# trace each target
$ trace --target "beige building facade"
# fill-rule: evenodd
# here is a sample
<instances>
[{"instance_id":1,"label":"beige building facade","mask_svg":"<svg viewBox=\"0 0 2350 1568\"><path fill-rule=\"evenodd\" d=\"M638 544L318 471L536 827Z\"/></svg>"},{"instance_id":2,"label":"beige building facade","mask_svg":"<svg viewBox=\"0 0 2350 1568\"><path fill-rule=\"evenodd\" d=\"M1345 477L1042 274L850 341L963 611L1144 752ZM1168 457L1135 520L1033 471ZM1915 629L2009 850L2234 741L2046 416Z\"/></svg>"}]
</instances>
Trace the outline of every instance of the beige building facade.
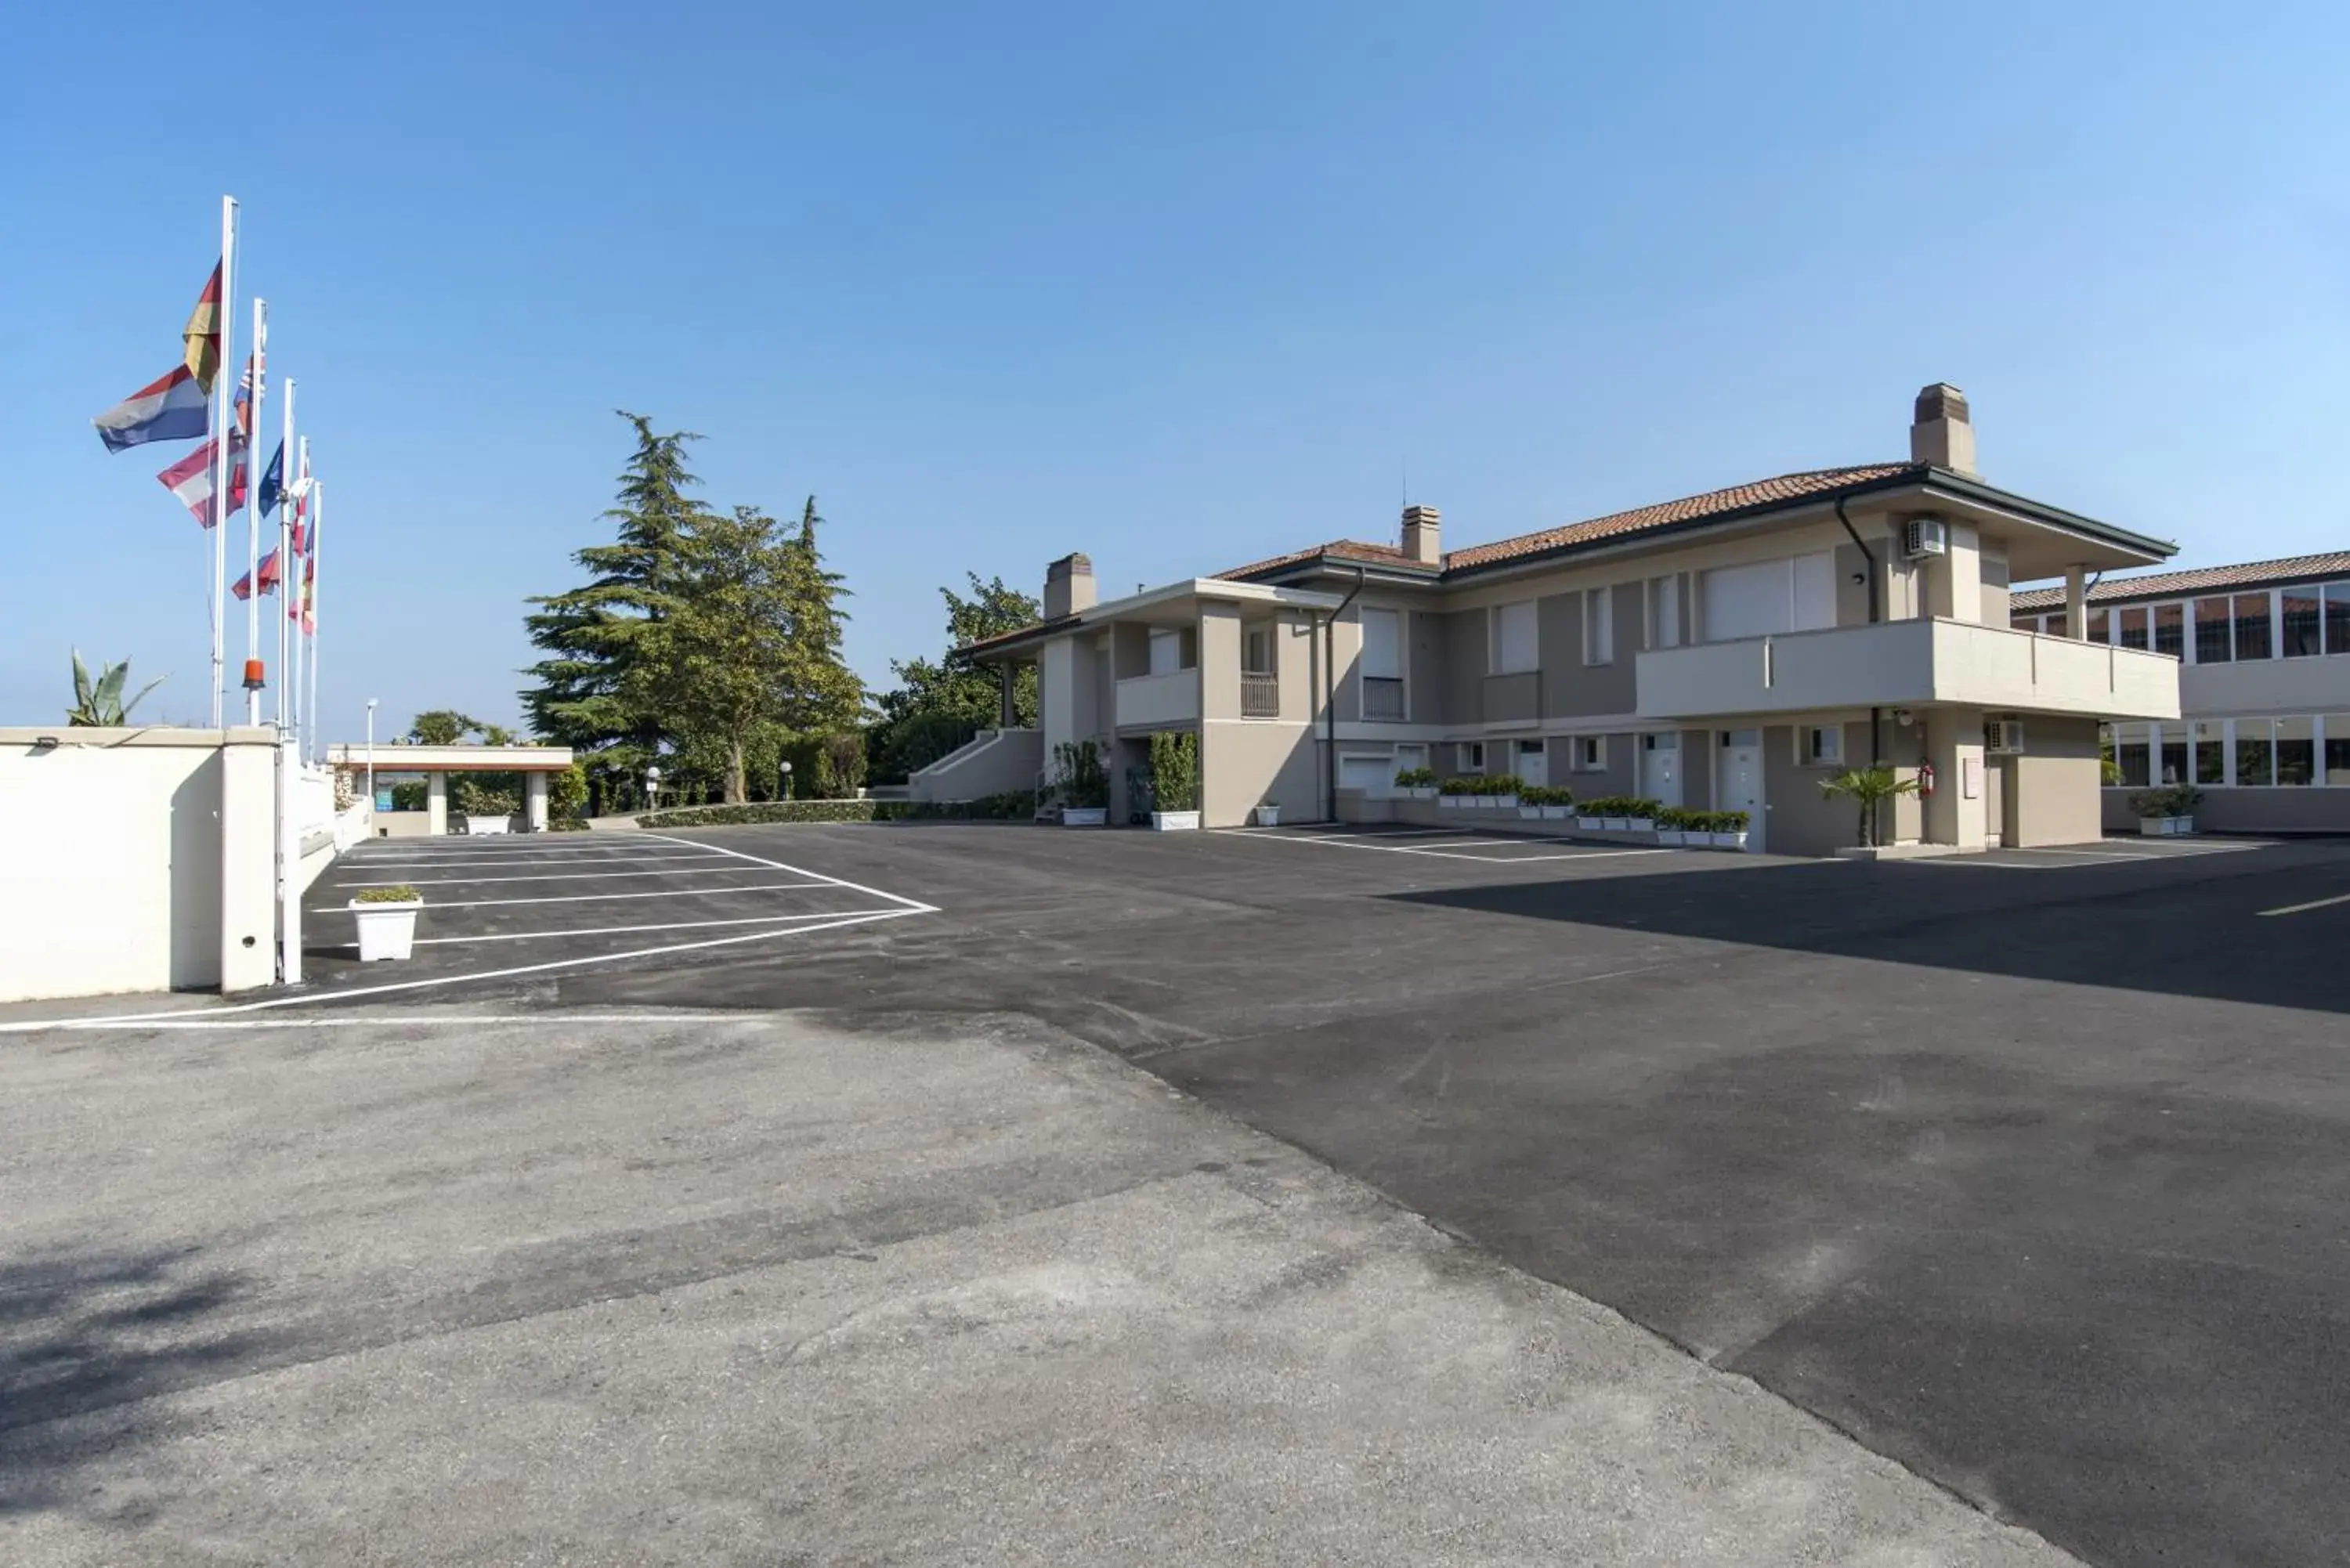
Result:
<instances>
[{"instance_id":1,"label":"beige building facade","mask_svg":"<svg viewBox=\"0 0 2350 1568\"><path fill-rule=\"evenodd\" d=\"M1045 769L1060 742L1091 739L1110 762L1112 822L1128 820L1150 733L1172 728L1199 735L1206 826L1240 826L1256 805L1279 805L1285 822L1376 815L1401 771L1513 775L1591 796L1635 794L1683 808L1748 811L1752 849L1827 855L1854 842L1856 814L1818 786L1844 768L1881 763L1930 785L1887 812L1885 837L1951 849L2081 841L2099 836L2099 725L2178 720L2178 659L2153 649L2087 641L2086 583L2093 574L2160 563L2173 546L1991 486L1975 471L1974 431L1963 396L1938 384L1918 396L1908 461L1794 473L1554 529L1448 551L1436 508L1407 508L1396 544L1338 541L1104 603L1083 555L1053 563L1039 624L961 649L976 665L1039 667L1042 724L1014 753ZM2073 622L2054 634L2012 625L2011 584L2054 577ZM1008 727L972 743L1003 755Z\"/></svg>"}]
</instances>

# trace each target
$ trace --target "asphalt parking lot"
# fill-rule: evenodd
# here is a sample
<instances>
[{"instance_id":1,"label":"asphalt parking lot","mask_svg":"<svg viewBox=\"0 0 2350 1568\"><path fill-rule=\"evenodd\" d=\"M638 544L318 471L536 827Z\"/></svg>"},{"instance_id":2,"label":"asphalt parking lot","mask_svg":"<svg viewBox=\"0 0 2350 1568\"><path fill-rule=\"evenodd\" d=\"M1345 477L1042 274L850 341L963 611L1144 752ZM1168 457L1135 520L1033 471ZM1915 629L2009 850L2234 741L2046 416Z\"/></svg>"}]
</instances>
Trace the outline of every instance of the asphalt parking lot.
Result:
<instances>
[{"instance_id":1,"label":"asphalt parking lot","mask_svg":"<svg viewBox=\"0 0 2350 1568\"><path fill-rule=\"evenodd\" d=\"M681 1008L783 1018L839 1042L964 1041L1005 1022L1108 1051L1248 1127L1367 1185L1497 1261L1624 1313L1718 1372L1749 1379L1973 1505L2097 1564L2331 1562L2350 1532L2344 1332L2350 1324L2349 844L2187 841L1860 867L1694 852L1644 855L1505 835L1274 832L1160 836L985 825L736 829L504 848L426 913L424 954L390 983L319 947L312 1000L251 1018L345 1017L394 1032L410 1006L584 1017ZM1778 1550L1684 1553L1449 1539L1419 1562L1582 1549L1592 1561L1794 1561ZM129 1048L102 1034L41 1038L102 1078ZM460 1096L416 1130L427 1142L477 1134ZM637 1093L653 1096L682 1048L636 1068ZM1919 1562L1979 1561L1977 1545L1902 1547ZM716 1155L674 1152L678 1179L709 1180ZM374 848L337 868L345 881L392 869ZM510 1172L513 1200L527 1210L537 1183Z\"/></svg>"}]
</instances>

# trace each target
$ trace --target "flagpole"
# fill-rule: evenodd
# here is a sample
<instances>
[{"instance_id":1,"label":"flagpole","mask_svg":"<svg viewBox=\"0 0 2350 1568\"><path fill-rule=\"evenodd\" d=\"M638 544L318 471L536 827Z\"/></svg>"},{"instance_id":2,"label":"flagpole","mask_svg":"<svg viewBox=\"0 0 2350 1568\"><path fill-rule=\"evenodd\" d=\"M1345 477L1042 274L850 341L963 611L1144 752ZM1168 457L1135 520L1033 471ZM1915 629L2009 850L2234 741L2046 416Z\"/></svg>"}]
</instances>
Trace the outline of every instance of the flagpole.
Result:
<instances>
[{"instance_id":1,"label":"flagpole","mask_svg":"<svg viewBox=\"0 0 2350 1568\"><path fill-rule=\"evenodd\" d=\"M221 286L219 309L220 357L214 375L213 425L214 444L212 507L211 657L213 686L210 723L218 730L224 722L224 673L225 524L231 469L228 433L233 425L234 381L224 385L222 379L234 373L234 249L238 207L234 197L224 195L222 213Z\"/></svg>"},{"instance_id":2,"label":"flagpole","mask_svg":"<svg viewBox=\"0 0 2350 1568\"><path fill-rule=\"evenodd\" d=\"M254 303L254 340L246 462L250 486L247 504L248 532L247 664L261 657L259 565L260 557L259 457L262 448L261 431L265 393L266 301L256 296ZM257 685L246 687L246 724L256 727L261 723L261 690Z\"/></svg>"},{"instance_id":3,"label":"flagpole","mask_svg":"<svg viewBox=\"0 0 2350 1568\"><path fill-rule=\"evenodd\" d=\"M308 682L304 712L308 724L314 762L324 756L317 714L318 649L316 630L316 589L322 546L323 485L316 486L317 499L304 603L304 623L301 629L309 636Z\"/></svg>"},{"instance_id":4,"label":"flagpole","mask_svg":"<svg viewBox=\"0 0 2350 1568\"><path fill-rule=\"evenodd\" d=\"M281 611L287 597L285 587L290 557L290 519L294 503L293 486L297 479L295 463L295 418L296 379L289 377L286 385L278 460L281 465L278 496L278 541L276 554L280 572L279 593ZM275 711L276 726L282 736L286 727L287 711L286 682L289 673L287 663L288 634L282 614L279 619L278 652ZM260 596L255 579L255 603Z\"/></svg>"}]
</instances>

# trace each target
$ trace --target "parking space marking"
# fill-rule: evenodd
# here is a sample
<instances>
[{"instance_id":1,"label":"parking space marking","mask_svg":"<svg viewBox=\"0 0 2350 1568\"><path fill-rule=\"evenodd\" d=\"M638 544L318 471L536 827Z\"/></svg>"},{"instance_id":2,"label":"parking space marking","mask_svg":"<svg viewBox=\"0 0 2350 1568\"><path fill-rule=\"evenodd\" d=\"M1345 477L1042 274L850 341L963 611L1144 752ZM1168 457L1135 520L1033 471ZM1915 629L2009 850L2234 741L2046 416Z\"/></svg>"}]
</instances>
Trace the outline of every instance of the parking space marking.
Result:
<instances>
[{"instance_id":1,"label":"parking space marking","mask_svg":"<svg viewBox=\"0 0 2350 1568\"><path fill-rule=\"evenodd\" d=\"M903 906L910 913L938 913L937 908L923 902L787 864L754 856L721 846L704 845L693 840L671 837L667 836L648 834L643 836L678 844L710 849L761 866L815 878L819 881L865 893Z\"/></svg>"},{"instance_id":2,"label":"parking space marking","mask_svg":"<svg viewBox=\"0 0 2350 1568\"><path fill-rule=\"evenodd\" d=\"M1258 834L1250 836L1278 842L1319 844L1326 846L1450 858L1487 865L1513 865L1548 861L1673 854L1678 852L1666 846L1623 849L1575 849L1561 853L1502 857L1459 853L1461 848L1488 846L1536 847L1539 841L1522 839L1453 841L1451 849L1361 842L1321 836Z\"/></svg>"},{"instance_id":3,"label":"parking space marking","mask_svg":"<svg viewBox=\"0 0 2350 1568\"><path fill-rule=\"evenodd\" d=\"M350 871L390 874L410 867L437 873L455 867L503 867L514 863L505 861L420 861L395 867L380 862L349 867ZM718 860L723 857L712 856L664 856L660 857L598 858L593 860L567 859L559 863L567 867L624 867L677 862ZM584 870L575 873L581 876L612 874L598 870ZM473 869L464 874L473 876L488 876L487 869Z\"/></svg>"},{"instance_id":4,"label":"parking space marking","mask_svg":"<svg viewBox=\"0 0 2350 1568\"><path fill-rule=\"evenodd\" d=\"M363 866L388 865L417 866L434 865L507 865L537 863L571 865L622 863L635 861L657 861L719 857L707 851L698 854L647 854L632 851L600 851L591 856L580 855L548 857L526 855L477 856L456 854L406 857L358 857Z\"/></svg>"},{"instance_id":5,"label":"parking space marking","mask_svg":"<svg viewBox=\"0 0 2350 1568\"><path fill-rule=\"evenodd\" d=\"M2350 904L2350 893L2258 911L2261 917L2288 916L2330 907Z\"/></svg>"},{"instance_id":6,"label":"parking space marking","mask_svg":"<svg viewBox=\"0 0 2350 1568\"><path fill-rule=\"evenodd\" d=\"M388 880L337 881L333 886L346 888L413 886L468 886L555 880L594 880L659 877L681 877L703 874L696 871L675 869L652 871L608 871L589 870L558 873L541 873L515 877L489 877L469 876L432 878L394 877ZM707 868L711 874L743 874L737 867L712 867Z\"/></svg>"},{"instance_id":7,"label":"parking space marking","mask_svg":"<svg viewBox=\"0 0 2350 1568\"><path fill-rule=\"evenodd\" d=\"M427 907L438 910L444 909L581 902L597 902L742 894L778 890L803 890L829 885L818 879L792 883L771 883L750 887L702 887L660 890L577 895L549 895L475 900L435 900Z\"/></svg>"},{"instance_id":8,"label":"parking space marking","mask_svg":"<svg viewBox=\"0 0 2350 1568\"><path fill-rule=\"evenodd\" d=\"M593 936L643 931L762 925L782 927L800 922L836 918L841 911L826 911L811 913L782 914L726 919L588 928L569 928L548 930L489 934L463 937L413 939L415 946L442 945L464 945L579 936ZM356 948L356 942L342 945Z\"/></svg>"}]
</instances>

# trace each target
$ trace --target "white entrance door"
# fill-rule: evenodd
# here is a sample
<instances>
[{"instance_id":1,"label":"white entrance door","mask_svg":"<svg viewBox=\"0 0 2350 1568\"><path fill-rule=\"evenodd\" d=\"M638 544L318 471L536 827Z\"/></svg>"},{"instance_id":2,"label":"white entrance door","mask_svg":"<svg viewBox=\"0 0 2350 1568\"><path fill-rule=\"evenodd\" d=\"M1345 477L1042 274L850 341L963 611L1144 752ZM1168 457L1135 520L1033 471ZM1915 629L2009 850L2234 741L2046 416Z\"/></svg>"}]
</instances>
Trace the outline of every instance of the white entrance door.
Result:
<instances>
[{"instance_id":1,"label":"white entrance door","mask_svg":"<svg viewBox=\"0 0 2350 1568\"><path fill-rule=\"evenodd\" d=\"M1540 785L1546 784L1546 744L1542 740L1521 740L1516 742L1513 770L1524 784Z\"/></svg>"},{"instance_id":2,"label":"white entrance door","mask_svg":"<svg viewBox=\"0 0 2350 1568\"><path fill-rule=\"evenodd\" d=\"M1648 734L1641 736L1641 762L1640 794L1669 807L1679 807L1681 804L1679 735L1676 733Z\"/></svg>"},{"instance_id":3,"label":"white entrance door","mask_svg":"<svg viewBox=\"0 0 2350 1568\"><path fill-rule=\"evenodd\" d=\"M1749 816L1749 848L1759 852L1765 847L1765 823L1760 731L1750 729L1720 732L1714 796L1718 809L1745 811Z\"/></svg>"}]
</instances>

